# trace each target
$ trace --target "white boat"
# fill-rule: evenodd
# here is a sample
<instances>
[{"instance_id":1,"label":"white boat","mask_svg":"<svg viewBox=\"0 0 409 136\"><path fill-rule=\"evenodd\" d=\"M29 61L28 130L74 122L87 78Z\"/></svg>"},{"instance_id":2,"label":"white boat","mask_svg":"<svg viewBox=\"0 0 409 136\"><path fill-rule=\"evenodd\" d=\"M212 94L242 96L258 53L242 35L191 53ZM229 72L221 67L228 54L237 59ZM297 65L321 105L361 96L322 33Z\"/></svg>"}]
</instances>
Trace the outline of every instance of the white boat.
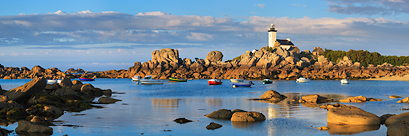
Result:
<instances>
[{"instance_id":1,"label":"white boat","mask_svg":"<svg viewBox=\"0 0 409 136\"><path fill-rule=\"evenodd\" d=\"M50 84L57 83L55 82L60 83L61 83L61 80L53 79L47 79L47 83Z\"/></svg>"},{"instance_id":2,"label":"white boat","mask_svg":"<svg viewBox=\"0 0 409 136\"><path fill-rule=\"evenodd\" d=\"M310 82L310 79L302 77L301 77L297 79L296 80L297 83L301 83Z\"/></svg>"},{"instance_id":3,"label":"white boat","mask_svg":"<svg viewBox=\"0 0 409 136\"><path fill-rule=\"evenodd\" d=\"M231 82L244 82L244 79L230 79Z\"/></svg>"},{"instance_id":4,"label":"white boat","mask_svg":"<svg viewBox=\"0 0 409 136\"><path fill-rule=\"evenodd\" d=\"M341 84L348 84L349 83L347 79L343 79L339 82L341 82Z\"/></svg>"},{"instance_id":5,"label":"white boat","mask_svg":"<svg viewBox=\"0 0 409 136\"><path fill-rule=\"evenodd\" d=\"M148 75L146 76L142 79L140 79L140 83L143 84L163 84L163 81L162 80L158 80L152 79L152 75Z\"/></svg>"},{"instance_id":6,"label":"white boat","mask_svg":"<svg viewBox=\"0 0 409 136\"><path fill-rule=\"evenodd\" d=\"M140 81L141 77L136 75L132 77L132 81Z\"/></svg>"}]
</instances>

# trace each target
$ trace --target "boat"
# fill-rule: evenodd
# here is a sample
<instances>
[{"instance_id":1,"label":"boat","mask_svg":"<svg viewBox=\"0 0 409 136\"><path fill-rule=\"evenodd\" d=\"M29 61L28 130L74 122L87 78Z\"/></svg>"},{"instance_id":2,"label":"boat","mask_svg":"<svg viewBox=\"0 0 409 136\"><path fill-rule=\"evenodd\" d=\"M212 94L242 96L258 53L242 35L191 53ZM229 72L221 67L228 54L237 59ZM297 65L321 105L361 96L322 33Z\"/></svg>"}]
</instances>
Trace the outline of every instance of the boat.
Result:
<instances>
[{"instance_id":1,"label":"boat","mask_svg":"<svg viewBox=\"0 0 409 136\"><path fill-rule=\"evenodd\" d=\"M208 79L208 84L211 85L221 85L222 83L223 82L219 79L210 79L209 81Z\"/></svg>"},{"instance_id":2,"label":"boat","mask_svg":"<svg viewBox=\"0 0 409 136\"><path fill-rule=\"evenodd\" d=\"M231 82L244 82L244 79L230 79Z\"/></svg>"},{"instance_id":3,"label":"boat","mask_svg":"<svg viewBox=\"0 0 409 136\"><path fill-rule=\"evenodd\" d=\"M310 79L302 77L301 77L297 79L296 80L297 83L301 83L310 82Z\"/></svg>"},{"instance_id":4,"label":"boat","mask_svg":"<svg viewBox=\"0 0 409 136\"><path fill-rule=\"evenodd\" d=\"M240 87L251 87L251 85L255 85L250 81L249 83L239 82L232 82L232 86L233 88Z\"/></svg>"},{"instance_id":5,"label":"boat","mask_svg":"<svg viewBox=\"0 0 409 136\"><path fill-rule=\"evenodd\" d=\"M140 76L136 75L135 74L132 78L132 81L138 81L142 78Z\"/></svg>"},{"instance_id":6,"label":"boat","mask_svg":"<svg viewBox=\"0 0 409 136\"><path fill-rule=\"evenodd\" d=\"M149 85L150 84L163 84L163 81L161 80L156 80L152 78L152 75L148 75L146 76L142 79L140 81L141 84Z\"/></svg>"},{"instance_id":7,"label":"boat","mask_svg":"<svg viewBox=\"0 0 409 136\"><path fill-rule=\"evenodd\" d=\"M82 81L94 81L96 79L92 78L79 77L79 80Z\"/></svg>"},{"instance_id":8,"label":"boat","mask_svg":"<svg viewBox=\"0 0 409 136\"><path fill-rule=\"evenodd\" d=\"M181 79L174 77L170 77L169 80L171 82L187 82L187 79Z\"/></svg>"},{"instance_id":9,"label":"boat","mask_svg":"<svg viewBox=\"0 0 409 136\"><path fill-rule=\"evenodd\" d=\"M57 83L61 83L61 80L55 79L47 79L47 83L50 84Z\"/></svg>"},{"instance_id":10,"label":"boat","mask_svg":"<svg viewBox=\"0 0 409 136\"><path fill-rule=\"evenodd\" d=\"M263 82L263 84L271 84L273 82L269 79L264 79Z\"/></svg>"},{"instance_id":11,"label":"boat","mask_svg":"<svg viewBox=\"0 0 409 136\"><path fill-rule=\"evenodd\" d=\"M349 83L347 79L343 79L339 82L341 82L341 84L348 84Z\"/></svg>"}]
</instances>

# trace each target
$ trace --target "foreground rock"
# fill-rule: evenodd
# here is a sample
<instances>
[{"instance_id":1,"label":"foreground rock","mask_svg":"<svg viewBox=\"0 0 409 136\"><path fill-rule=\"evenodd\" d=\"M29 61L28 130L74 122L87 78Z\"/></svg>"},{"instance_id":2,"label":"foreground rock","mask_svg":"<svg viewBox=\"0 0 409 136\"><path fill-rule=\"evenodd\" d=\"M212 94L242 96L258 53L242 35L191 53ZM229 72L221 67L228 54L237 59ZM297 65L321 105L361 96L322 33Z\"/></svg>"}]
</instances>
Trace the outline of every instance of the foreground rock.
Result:
<instances>
[{"instance_id":1,"label":"foreground rock","mask_svg":"<svg viewBox=\"0 0 409 136\"><path fill-rule=\"evenodd\" d=\"M389 125L387 131L387 136L409 136L409 122L403 121L405 120L400 120L396 122L393 122L395 123Z\"/></svg>"},{"instance_id":2,"label":"foreground rock","mask_svg":"<svg viewBox=\"0 0 409 136\"><path fill-rule=\"evenodd\" d=\"M222 125L212 122L207 126L206 125L206 129L210 130L214 130L222 127Z\"/></svg>"},{"instance_id":3,"label":"foreground rock","mask_svg":"<svg viewBox=\"0 0 409 136\"><path fill-rule=\"evenodd\" d=\"M53 133L53 129L50 127L34 123L29 122L29 121L22 120L18 122L18 127L14 130L18 133L19 132L38 133L42 133L51 134Z\"/></svg>"},{"instance_id":4,"label":"foreground rock","mask_svg":"<svg viewBox=\"0 0 409 136\"><path fill-rule=\"evenodd\" d=\"M4 95L8 97L9 100L13 100L19 103L23 103L27 101L31 96L35 94L40 93L44 90L47 83L46 79L42 77L38 78L36 78L27 83L22 86L12 89L5 93Z\"/></svg>"},{"instance_id":5,"label":"foreground rock","mask_svg":"<svg viewBox=\"0 0 409 136\"><path fill-rule=\"evenodd\" d=\"M386 118L385 125L385 126L390 127L388 126L396 122L401 121L409 122L409 112L404 112L406 113L402 113L394 116L390 116L387 120Z\"/></svg>"},{"instance_id":6,"label":"foreground rock","mask_svg":"<svg viewBox=\"0 0 409 136\"><path fill-rule=\"evenodd\" d=\"M237 112L233 113L231 120L232 121L248 122L252 122L263 121L266 119L264 115L262 113L250 111L245 111L241 112Z\"/></svg>"},{"instance_id":7,"label":"foreground rock","mask_svg":"<svg viewBox=\"0 0 409 136\"><path fill-rule=\"evenodd\" d=\"M267 102L276 103L287 98L286 96L282 95L276 91L272 90L269 90L267 91L263 94L259 97L261 98L249 99L250 100L257 100Z\"/></svg>"},{"instance_id":8,"label":"foreground rock","mask_svg":"<svg viewBox=\"0 0 409 136\"><path fill-rule=\"evenodd\" d=\"M378 116L374 114L365 111L361 109L357 108L353 106L341 106L339 107L335 107L328 109L327 118L327 122L330 123L336 124L355 125L378 125L380 124L380 120Z\"/></svg>"}]
</instances>

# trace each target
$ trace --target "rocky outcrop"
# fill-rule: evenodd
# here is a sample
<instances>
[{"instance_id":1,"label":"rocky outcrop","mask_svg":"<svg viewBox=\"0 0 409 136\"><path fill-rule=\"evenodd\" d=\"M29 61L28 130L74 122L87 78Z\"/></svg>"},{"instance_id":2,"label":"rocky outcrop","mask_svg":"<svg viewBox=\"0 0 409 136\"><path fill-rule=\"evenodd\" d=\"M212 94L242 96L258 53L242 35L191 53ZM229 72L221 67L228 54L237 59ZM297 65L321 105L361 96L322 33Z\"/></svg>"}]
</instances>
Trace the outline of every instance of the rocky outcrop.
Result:
<instances>
[{"instance_id":1,"label":"rocky outcrop","mask_svg":"<svg viewBox=\"0 0 409 136\"><path fill-rule=\"evenodd\" d=\"M39 77L41 78L36 78L32 80L24 85L10 90L4 94L4 95L8 97L8 99L13 100L19 102L23 102L27 100L33 95L41 92L44 90L47 83L45 78Z\"/></svg>"},{"instance_id":2,"label":"rocky outcrop","mask_svg":"<svg viewBox=\"0 0 409 136\"><path fill-rule=\"evenodd\" d=\"M367 98L363 96L359 96L355 97L351 97L339 100L339 102L349 103L362 102L366 102L367 100Z\"/></svg>"},{"instance_id":3,"label":"rocky outcrop","mask_svg":"<svg viewBox=\"0 0 409 136\"><path fill-rule=\"evenodd\" d=\"M222 52L218 51L212 51L208 53L205 59L206 60L210 61L211 62L215 62L222 61L223 57L223 56Z\"/></svg>"},{"instance_id":4,"label":"rocky outcrop","mask_svg":"<svg viewBox=\"0 0 409 136\"><path fill-rule=\"evenodd\" d=\"M180 124L184 124L190 122L194 122L191 120L189 120L185 118L178 118L174 120L173 121Z\"/></svg>"},{"instance_id":5,"label":"rocky outcrop","mask_svg":"<svg viewBox=\"0 0 409 136\"><path fill-rule=\"evenodd\" d=\"M399 103L409 103L409 97L407 97L398 101L396 102Z\"/></svg>"},{"instance_id":6,"label":"rocky outcrop","mask_svg":"<svg viewBox=\"0 0 409 136\"><path fill-rule=\"evenodd\" d=\"M261 98L251 99L248 100L256 100L263 101L267 102L276 103L287 98L286 96L282 95L276 91L272 90L269 90L267 91L263 94L259 97Z\"/></svg>"},{"instance_id":7,"label":"rocky outcrop","mask_svg":"<svg viewBox=\"0 0 409 136\"><path fill-rule=\"evenodd\" d=\"M353 106L338 106L340 107L335 107L328 109L327 118L327 122L330 123L336 124L355 125L378 125L380 124L380 120L378 116L374 114L365 111L361 109L357 108Z\"/></svg>"},{"instance_id":8,"label":"rocky outcrop","mask_svg":"<svg viewBox=\"0 0 409 136\"><path fill-rule=\"evenodd\" d=\"M299 102L304 103L322 103L334 101L332 99L324 97L321 96L316 94L314 94L310 95L302 96L302 97L299 101Z\"/></svg>"}]
</instances>

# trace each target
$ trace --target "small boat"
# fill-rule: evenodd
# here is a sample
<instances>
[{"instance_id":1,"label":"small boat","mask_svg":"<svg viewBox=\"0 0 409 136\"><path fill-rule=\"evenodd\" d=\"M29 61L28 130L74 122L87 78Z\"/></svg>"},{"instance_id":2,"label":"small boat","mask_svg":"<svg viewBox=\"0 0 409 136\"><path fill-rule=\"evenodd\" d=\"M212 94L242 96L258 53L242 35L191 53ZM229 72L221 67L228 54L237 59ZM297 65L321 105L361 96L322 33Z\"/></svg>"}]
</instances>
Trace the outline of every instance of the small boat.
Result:
<instances>
[{"instance_id":1,"label":"small boat","mask_svg":"<svg viewBox=\"0 0 409 136\"><path fill-rule=\"evenodd\" d=\"M208 84L211 85L221 85L222 83L223 82L219 79L210 79L209 81L208 79Z\"/></svg>"},{"instance_id":2,"label":"small boat","mask_svg":"<svg viewBox=\"0 0 409 136\"><path fill-rule=\"evenodd\" d=\"M96 79L92 78L89 78L79 77L79 80L82 81L94 81Z\"/></svg>"},{"instance_id":3,"label":"small boat","mask_svg":"<svg viewBox=\"0 0 409 136\"><path fill-rule=\"evenodd\" d=\"M138 81L142 78L140 76L136 75L135 74L132 78L132 81Z\"/></svg>"},{"instance_id":4,"label":"small boat","mask_svg":"<svg viewBox=\"0 0 409 136\"><path fill-rule=\"evenodd\" d=\"M341 82L341 84L348 84L349 83L347 79L343 79L339 82Z\"/></svg>"},{"instance_id":5,"label":"small boat","mask_svg":"<svg viewBox=\"0 0 409 136\"><path fill-rule=\"evenodd\" d=\"M231 82L244 82L244 79L230 79Z\"/></svg>"},{"instance_id":6,"label":"small boat","mask_svg":"<svg viewBox=\"0 0 409 136\"><path fill-rule=\"evenodd\" d=\"M264 79L263 82L263 84L271 84L273 82L269 79Z\"/></svg>"},{"instance_id":7,"label":"small boat","mask_svg":"<svg viewBox=\"0 0 409 136\"><path fill-rule=\"evenodd\" d=\"M297 83L301 83L310 82L310 79L302 77L301 77L297 79L296 80Z\"/></svg>"},{"instance_id":8,"label":"small boat","mask_svg":"<svg viewBox=\"0 0 409 136\"><path fill-rule=\"evenodd\" d=\"M146 76L142 79L140 81L141 84L149 85L150 84L163 84L163 81L161 80L156 80L152 78L152 75L148 75Z\"/></svg>"},{"instance_id":9,"label":"small boat","mask_svg":"<svg viewBox=\"0 0 409 136\"><path fill-rule=\"evenodd\" d=\"M187 79L181 79L174 77L170 77L169 80L171 82L187 82Z\"/></svg>"},{"instance_id":10,"label":"small boat","mask_svg":"<svg viewBox=\"0 0 409 136\"><path fill-rule=\"evenodd\" d=\"M249 83L239 82L233 82L232 85L233 88L240 87L251 87L251 85L255 85L250 81Z\"/></svg>"},{"instance_id":11,"label":"small boat","mask_svg":"<svg viewBox=\"0 0 409 136\"><path fill-rule=\"evenodd\" d=\"M47 79L47 83L50 84L57 83L61 83L61 80L55 79Z\"/></svg>"}]
</instances>

